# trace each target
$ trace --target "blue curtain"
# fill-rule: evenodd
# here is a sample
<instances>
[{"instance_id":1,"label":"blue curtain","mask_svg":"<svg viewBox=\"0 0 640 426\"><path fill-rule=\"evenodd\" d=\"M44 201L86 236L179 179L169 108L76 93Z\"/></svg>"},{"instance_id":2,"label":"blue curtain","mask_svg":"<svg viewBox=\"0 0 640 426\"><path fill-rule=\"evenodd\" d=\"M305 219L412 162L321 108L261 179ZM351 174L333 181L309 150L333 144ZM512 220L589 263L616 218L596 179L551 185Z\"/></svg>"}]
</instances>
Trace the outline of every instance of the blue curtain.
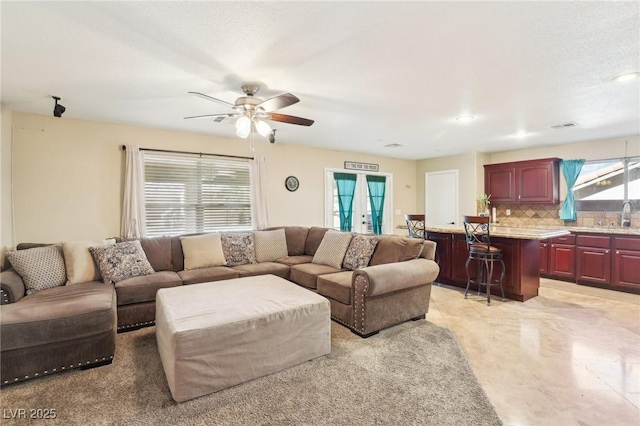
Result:
<instances>
[{"instance_id":1,"label":"blue curtain","mask_svg":"<svg viewBox=\"0 0 640 426\"><path fill-rule=\"evenodd\" d=\"M573 187L579 175L585 160L563 160L561 163L561 169L567 185L567 196L560 211L560 219L567 221L575 221L577 217L575 205L575 199L573 191Z\"/></svg>"},{"instance_id":2,"label":"blue curtain","mask_svg":"<svg viewBox=\"0 0 640 426\"><path fill-rule=\"evenodd\" d=\"M333 175L337 186L340 220L340 229L343 231L350 231L352 224L353 203L357 174L341 173L334 173Z\"/></svg>"},{"instance_id":3,"label":"blue curtain","mask_svg":"<svg viewBox=\"0 0 640 426\"><path fill-rule=\"evenodd\" d=\"M382 234L383 213L384 205L386 182L386 176L373 176L367 175L366 178L368 186L370 203L372 215L372 222L373 232L378 235Z\"/></svg>"}]
</instances>

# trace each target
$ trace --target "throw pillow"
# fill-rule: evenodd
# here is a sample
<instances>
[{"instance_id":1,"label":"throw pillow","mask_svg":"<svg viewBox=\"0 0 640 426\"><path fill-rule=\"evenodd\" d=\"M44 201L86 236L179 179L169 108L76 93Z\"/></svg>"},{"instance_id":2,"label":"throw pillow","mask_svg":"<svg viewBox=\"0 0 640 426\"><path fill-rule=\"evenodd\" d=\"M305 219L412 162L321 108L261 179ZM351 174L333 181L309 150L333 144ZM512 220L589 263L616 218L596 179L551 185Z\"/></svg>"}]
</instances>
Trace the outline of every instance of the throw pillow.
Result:
<instances>
[{"instance_id":1,"label":"throw pillow","mask_svg":"<svg viewBox=\"0 0 640 426\"><path fill-rule=\"evenodd\" d=\"M6 256L14 269L23 280L26 290L27 295L31 294L38 291L63 285L66 280L65 264L61 249L59 245L48 245L50 246L39 247L22 250L18 250L6 253Z\"/></svg>"},{"instance_id":2,"label":"throw pillow","mask_svg":"<svg viewBox=\"0 0 640 426\"><path fill-rule=\"evenodd\" d=\"M256 263L253 235L251 232L239 232L237 233L225 233L221 234L223 252L228 266L232 266Z\"/></svg>"},{"instance_id":3,"label":"throw pillow","mask_svg":"<svg viewBox=\"0 0 640 426\"><path fill-rule=\"evenodd\" d=\"M313 258L312 263L321 264L334 267L341 270L344 257L352 238L352 233L330 230L325 233L325 234Z\"/></svg>"},{"instance_id":4,"label":"throw pillow","mask_svg":"<svg viewBox=\"0 0 640 426\"><path fill-rule=\"evenodd\" d=\"M99 269L105 283L112 284L133 277L152 274L155 272L148 261L139 241L135 240L115 244L90 247L89 250L98 264Z\"/></svg>"},{"instance_id":5,"label":"throw pillow","mask_svg":"<svg viewBox=\"0 0 640 426\"><path fill-rule=\"evenodd\" d=\"M102 280L100 271L89 250L90 247L102 245L111 245L115 244L115 239L87 241L80 241L62 242L62 248L66 269L67 281L66 285L71 285L93 281L98 281Z\"/></svg>"},{"instance_id":6,"label":"throw pillow","mask_svg":"<svg viewBox=\"0 0 640 426\"><path fill-rule=\"evenodd\" d=\"M271 262L288 256L288 250L285 231L284 229L277 229L279 230L263 231L257 231L253 233L256 259L257 262Z\"/></svg>"},{"instance_id":7,"label":"throw pillow","mask_svg":"<svg viewBox=\"0 0 640 426\"><path fill-rule=\"evenodd\" d=\"M377 236L354 235L351 241L343 262L343 266L348 269L353 270L360 269L368 266L370 259L379 240Z\"/></svg>"},{"instance_id":8,"label":"throw pillow","mask_svg":"<svg viewBox=\"0 0 640 426\"><path fill-rule=\"evenodd\" d=\"M184 237L181 238L181 242L184 259L184 270L205 268L215 266L223 266L227 264L222 248L221 237L220 233L213 233L203 235Z\"/></svg>"}]
</instances>

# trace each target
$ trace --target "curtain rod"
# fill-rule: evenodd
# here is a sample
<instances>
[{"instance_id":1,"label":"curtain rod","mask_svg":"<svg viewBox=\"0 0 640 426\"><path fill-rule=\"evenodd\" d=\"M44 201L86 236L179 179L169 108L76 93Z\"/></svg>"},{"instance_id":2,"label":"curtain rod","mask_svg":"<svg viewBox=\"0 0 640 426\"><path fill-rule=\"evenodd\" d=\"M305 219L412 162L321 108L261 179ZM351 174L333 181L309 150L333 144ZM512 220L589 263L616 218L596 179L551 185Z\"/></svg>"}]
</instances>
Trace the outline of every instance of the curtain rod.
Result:
<instances>
[{"instance_id":1,"label":"curtain rod","mask_svg":"<svg viewBox=\"0 0 640 426\"><path fill-rule=\"evenodd\" d=\"M602 159L585 160L585 164L591 163L595 163L607 161L612 161L617 160L621 161L628 160L640 159L640 156L626 156L622 157L617 157Z\"/></svg>"},{"instance_id":2,"label":"curtain rod","mask_svg":"<svg viewBox=\"0 0 640 426\"><path fill-rule=\"evenodd\" d=\"M228 158L243 159L250 160L254 160L254 157L236 156L232 155L216 154L198 152L194 152L174 150L153 149L149 148L139 148L140 151L161 152L165 153L186 154L192 154L201 156L205 155L206 156L212 156ZM122 151L126 150L126 146L122 144Z\"/></svg>"}]
</instances>

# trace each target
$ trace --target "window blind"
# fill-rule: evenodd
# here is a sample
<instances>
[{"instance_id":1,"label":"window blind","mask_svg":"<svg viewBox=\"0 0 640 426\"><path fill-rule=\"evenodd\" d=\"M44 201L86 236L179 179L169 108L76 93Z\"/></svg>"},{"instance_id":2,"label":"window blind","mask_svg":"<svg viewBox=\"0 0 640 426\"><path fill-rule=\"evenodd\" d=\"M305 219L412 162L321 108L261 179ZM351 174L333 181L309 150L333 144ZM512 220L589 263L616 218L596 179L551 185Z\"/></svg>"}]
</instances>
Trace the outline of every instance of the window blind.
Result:
<instances>
[{"instance_id":1,"label":"window blind","mask_svg":"<svg viewBox=\"0 0 640 426\"><path fill-rule=\"evenodd\" d=\"M252 230L251 206L251 187L249 163L245 160L232 160L213 157L203 157L181 154L148 152L144 152L145 177L145 204L146 236L178 235L190 233L235 230Z\"/></svg>"}]
</instances>

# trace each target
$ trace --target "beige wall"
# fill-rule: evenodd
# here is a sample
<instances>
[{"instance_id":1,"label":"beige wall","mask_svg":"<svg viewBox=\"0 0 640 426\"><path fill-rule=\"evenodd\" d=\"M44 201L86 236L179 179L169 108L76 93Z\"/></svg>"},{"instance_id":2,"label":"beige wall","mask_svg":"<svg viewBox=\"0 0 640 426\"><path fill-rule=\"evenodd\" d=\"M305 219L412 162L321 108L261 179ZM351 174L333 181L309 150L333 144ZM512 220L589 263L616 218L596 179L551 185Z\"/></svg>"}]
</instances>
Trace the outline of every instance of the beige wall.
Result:
<instances>
[{"instance_id":1,"label":"beige wall","mask_svg":"<svg viewBox=\"0 0 640 426\"><path fill-rule=\"evenodd\" d=\"M14 242L56 242L66 240L103 238L120 234L120 222L124 167L124 153L119 147L123 144L136 144L142 147L247 156L252 156L246 140L156 129L13 112L11 119L13 127ZM257 145L255 154L265 156L269 192L270 220L271 225L288 225L322 226L324 221L324 167L342 168L345 160L380 164L380 172L393 173L393 209L403 213L394 217L394 227L404 223L402 214L416 210L416 161L403 160L311 148L281 143L271 144L261 141ZM291 174L300 179L300 189L292 193L284 188L284 179Z\"/></svg>"},{"instance_id":2,"label":"beige wall","mask_svg":"<svg viewBox=\"0 0 640 426\"><path fill-rule=\"evenodd\" d=\"M4 265L4 253L13 248L12 210L11 199L11 120L12 116L11 111L1 108L0 111L1 118L0 125L0 265Z\"/></svg>"}]
</instances>

